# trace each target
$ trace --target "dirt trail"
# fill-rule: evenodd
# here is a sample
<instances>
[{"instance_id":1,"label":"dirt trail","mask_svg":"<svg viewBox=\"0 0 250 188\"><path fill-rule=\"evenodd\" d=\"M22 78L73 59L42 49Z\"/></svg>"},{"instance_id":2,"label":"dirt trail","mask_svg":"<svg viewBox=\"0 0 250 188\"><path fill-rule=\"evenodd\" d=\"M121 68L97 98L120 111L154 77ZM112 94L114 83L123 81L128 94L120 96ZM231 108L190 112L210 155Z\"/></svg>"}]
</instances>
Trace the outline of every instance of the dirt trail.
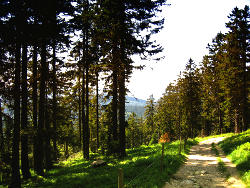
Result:
<instances>
[{"instance_id":1,"label":"dirt trail","mask_svg":"<svg viewBox=\"0 0 250 188\"><path fill-rule=\"evenodd\" d=\"M197 145L192 147L189 154L186 162L171 179L170 182L166 182L165 186L162 188L222 188L245 188L245 185L239 180L237 171L234 165L223 155L220 149L220 159L224 162L226 167L227 167L230 174L230 178L228 179L225 178L225 175L218 171L217 163L218 163L216 154L211 151L211 143L217 143L223 139L223 137L217 137L219 138L214 138L201 142Z\"/></svg>"}]
</instances>

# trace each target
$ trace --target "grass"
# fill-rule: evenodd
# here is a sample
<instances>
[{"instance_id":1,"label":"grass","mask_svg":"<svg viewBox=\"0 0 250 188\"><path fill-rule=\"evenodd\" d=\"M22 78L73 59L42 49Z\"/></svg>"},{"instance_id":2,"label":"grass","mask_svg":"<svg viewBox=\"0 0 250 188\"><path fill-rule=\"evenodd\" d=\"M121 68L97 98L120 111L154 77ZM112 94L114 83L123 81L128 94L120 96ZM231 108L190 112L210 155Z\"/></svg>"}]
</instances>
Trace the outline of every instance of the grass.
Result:
<instances>
[{"instance_id":1,"label":"grass","mask_svg":"<svg viewBox=\"0 0 250 188\"><path fill-rule=\"evenodd\" d=\"M108 188L117 187L117 183L118 169L122 167L124 175L124 183L126 187L153 187L162 187L178 169L185 160L187 158L185 157L191 146L198 143L196 140L188 140L185 151L178 155L179 141L165 144L164 169L162 173L160 169L161 148L160 144L149 146L144 145L138 148L127 150L127 157L122 160L117 159L113 157L107 157L96 154L91 154L90 161L83 160L80 152L76 154L66 161L61 162L58 167L45 173L45 177L35 176L29 181L25 183L22 187L56 187L65 188L76 187L93 188L97 187ZM107 162L108 165L96 168L91 167L91 162L96 159L102 159Z\"/></svg>"},{"instance_id":2,"label":"grass","mask_svg":"<svg viewBox=\"0 0 250 188\"><path fill-rule=\"evenodd\" d=\"M244 137L242 133L239 139L238 136L231 133L227 134L208 136L210 137L197 138L193 140L188 140L185 151L178 155L179 145L179 141L165 144L164 169L162 173L160 169L161 145L159 144L148 146L144 145L134 149L127 150L127 157L122 160L112 157L108 157L97 154L91 153L89 161L84 160L81 153L77 153L70 157L68 160L60 162L56 168L46 172L44 177L33 175L31 180L23 183L22 187L33 187L68 188L73 187L96 188L94 187L110 188L117 187L118 171L119 167L123 169L125 187L152 188L162 187L178 169L185 160L188 152L192 145L194 145L201 141L222 136L229 137L219 144L222 148L226 148L228 152L224 151L229 155L236 156L237 154L232 152L236 149L229 149L234 146L245 145L242 150L246 151L247 147L248 149L244 156L243 165L248 160L248 164L244 165L249 167L249 143L249 131L248 135ZM97 159L101 159L107 162L106 166L95 168L91 167L91 162ZM223 172L224 163L219 161L219 167ZM242 173L242 177L249 180L249 174ZM215 152L218 151L214 145L211 149ZM235 143L231 144L232 137ZM248 155L247 160L245 155ZM239 163L240 167L242 163Z\"/></svg>"},{"instance_id":3,"label":"grass","mask_svg":"<svg viewBox=\"0 0 250 188\"><path fill-rule=\"evenodd\" d=\"M248 186L246 187L250 187L250 129L246 131L241 133L227 138L221 142L220 141L219 145L223 150L225 153L236 166L240 174L242 181Z\"/></svg>"}]
</instances>

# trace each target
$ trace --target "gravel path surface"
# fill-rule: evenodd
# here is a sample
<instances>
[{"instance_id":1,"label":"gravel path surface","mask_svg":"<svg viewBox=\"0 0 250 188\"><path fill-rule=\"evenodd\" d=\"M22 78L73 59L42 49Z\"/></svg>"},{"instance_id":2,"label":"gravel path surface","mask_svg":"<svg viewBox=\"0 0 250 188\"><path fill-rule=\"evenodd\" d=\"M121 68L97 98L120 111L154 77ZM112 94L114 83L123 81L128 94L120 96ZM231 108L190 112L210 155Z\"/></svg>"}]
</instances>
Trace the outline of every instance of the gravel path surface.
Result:
<instances>
[{"instance_id":1,"label":"gravel path surface","mask_svg":"<svg viewBox=\"0 0 250 188\"><path fill-rule=\"evenodd\" d=\"M240 181L238 177L238 173L234 165L228 160L220 149L218 149L220 153L220 158L225 164L230 174L230 178L226 179L225 175L218 171L218 162L217 157L215 153L211 151L211 144L215 142L215 144L224 139L223 137L217 137L219 138L214 138L201 142L197 145L193 146L190 151L187 161L185 163L172 178L169 183L167 181L163 188L222 188L245 188L245 185Z\"/></svg>"}]
</instances>

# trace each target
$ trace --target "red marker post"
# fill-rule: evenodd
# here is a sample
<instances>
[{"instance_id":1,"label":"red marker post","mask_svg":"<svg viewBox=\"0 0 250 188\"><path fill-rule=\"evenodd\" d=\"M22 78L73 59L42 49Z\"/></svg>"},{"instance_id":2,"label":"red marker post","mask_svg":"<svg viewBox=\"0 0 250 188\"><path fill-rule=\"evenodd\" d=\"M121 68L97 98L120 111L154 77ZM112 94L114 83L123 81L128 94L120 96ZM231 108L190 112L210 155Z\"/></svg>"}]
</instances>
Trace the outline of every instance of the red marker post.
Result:
<instances>
[{"instance_id":1,"label":"red marker post","mask_svg":"<svg viewBox=\"0 0 250 188\"><path fill-rule=\"evenodd\" d=\"M160 138L159 141L159 143L163 144L162 145L162 149L161 162L161 173L163 171L163 167L164 153L164 145L166 142L170 142L170 139L168 133L163 134Z\"/></svg>"}]
</instances>

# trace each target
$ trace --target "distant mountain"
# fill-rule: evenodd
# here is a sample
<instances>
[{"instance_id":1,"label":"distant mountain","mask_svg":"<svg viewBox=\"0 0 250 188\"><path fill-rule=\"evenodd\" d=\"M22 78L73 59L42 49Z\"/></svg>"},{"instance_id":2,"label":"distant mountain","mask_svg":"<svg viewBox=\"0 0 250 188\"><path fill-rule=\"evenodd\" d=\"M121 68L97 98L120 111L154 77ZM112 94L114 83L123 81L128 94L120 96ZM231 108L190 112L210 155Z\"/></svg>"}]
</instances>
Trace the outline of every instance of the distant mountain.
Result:
<instances>
[{"instance_id":1,"label":"distant mountain","mask_svg":"<svg viewBox=\"0 0 250 188\"><path fill-rule=\"evenodd\" d=\"M144 115L146 102L145 100L140 99L133 97L126 96L126 107L125 105L126 111L126 116L127 116L131 113L133 112L137 114L137 116L142 117Z\"/></svg>"},{"instance_id":2,"label":"distant mountain","mask_svg":"<svg viewBox=\"0 0 250 188\"><path fill-rule=\"evenodd\" d=\"M146 101L144 100L133 97L126 96L126 103L130 105L145 106L146 105Z\"/></svg>"},{"instance_id":3,"label":"distant mountain","mask_svg":"<svg viewBox=\"0 0 250 188\"><path fill-rule=\"evenodd\" d=\"M141 99L136 98L134 97L126 96L125 111L126 109L126 118L128 118L129 114L131 114L133 112L137 114L137 116L142 117L144 114L145 110L144 108L146 104L146 101ZM111 99L107 100L106 102L102 103L102 105L106 105L110 103L111 101Z\"/></svg>"}]
</instances>

